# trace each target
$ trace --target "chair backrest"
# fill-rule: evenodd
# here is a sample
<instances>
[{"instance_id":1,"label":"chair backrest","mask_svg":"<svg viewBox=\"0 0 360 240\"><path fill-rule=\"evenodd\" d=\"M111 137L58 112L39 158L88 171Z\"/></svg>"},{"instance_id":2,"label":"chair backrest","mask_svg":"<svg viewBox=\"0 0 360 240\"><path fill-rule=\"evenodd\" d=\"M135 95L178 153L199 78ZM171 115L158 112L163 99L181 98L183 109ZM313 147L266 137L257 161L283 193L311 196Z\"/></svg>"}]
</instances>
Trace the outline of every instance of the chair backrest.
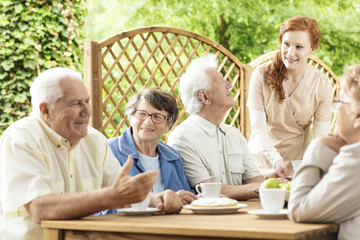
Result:
<instances>
[{"instance_id":1,"label":"chair backrest","mask_svg":"<svg viewBox=\"0 0 360 240\"><path fill-rule=\"evenodd\" d=\"M333 93L334 97L339 97L340 87L339 79L338 78L334 72L321 60L313 55L310 55L308 61L311 64L322 71L328 77L332 84L333 88ZM275 56L279 51L280 50L276 50L265 54L257 58L250 63L248 64L250 65L252 69L254 69L261 64L273 59ZM331 126L331 130L333 130L334 129L335 121L334 122L332 118Z\"/></svg>"},{"instance_id":2,"label":"chair backrest","mask_svg":"<svg viewBox=\"0 0 360 240\"><path fill-rule=\"evenodd\" d=\"M143 88L157 86L173 95L178 104L179 116L173 128L188 116L181 101L178 89L179 78L186 70L191 60L210 52L215 54L219 61L219 69L223 74L225 79L233 85L231 92L237 104L227 112L223 121L239 129L247 138L250 134L250 126L246 103L247 95L246 91L252 70L250 66L242 63L226 49L217 43L203 36L182 29L169 27L145 27L119 33L100 42L85 42L85 83L91 96L92 112L91 125L108 137L119 136L129 125L128 119L124 112L124 108L130 97ZM166 142L166 136L162 139Z\"/></svg>"}]
</instances>

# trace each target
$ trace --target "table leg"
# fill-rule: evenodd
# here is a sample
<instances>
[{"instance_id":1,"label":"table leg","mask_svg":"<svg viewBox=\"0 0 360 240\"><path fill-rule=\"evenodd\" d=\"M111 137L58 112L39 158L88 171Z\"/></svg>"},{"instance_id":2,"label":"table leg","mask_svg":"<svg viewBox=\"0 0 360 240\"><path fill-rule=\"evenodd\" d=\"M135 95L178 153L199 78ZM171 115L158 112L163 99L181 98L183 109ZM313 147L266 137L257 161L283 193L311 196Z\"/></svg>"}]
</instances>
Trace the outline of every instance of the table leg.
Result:
<instances>
[{"instance_id":1,"label":"table leg","mask_svg":"<svg viewBox=\"0 0 360 240\"><path fill-rule=\"evenodd\" d=\"M61 235L62 237L62 231L58 229L53 229L45 228L44 231L44 240L60 240L62 239Z\"/></svg>"}]
</instances>

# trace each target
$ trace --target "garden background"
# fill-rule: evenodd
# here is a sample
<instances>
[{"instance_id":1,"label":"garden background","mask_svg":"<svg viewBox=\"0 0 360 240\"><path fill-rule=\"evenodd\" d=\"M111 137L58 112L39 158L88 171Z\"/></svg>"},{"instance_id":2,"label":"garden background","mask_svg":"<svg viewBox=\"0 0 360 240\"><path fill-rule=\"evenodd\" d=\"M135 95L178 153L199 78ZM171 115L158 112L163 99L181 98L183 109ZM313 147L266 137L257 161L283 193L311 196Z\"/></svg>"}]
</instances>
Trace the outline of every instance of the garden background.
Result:
<instances>
[{"instance_id":1,"label":"garden background","mask_svg":"<svg viewBox=\"0 0 360 240\"><path fill-rule=\"evenodd\" d=\"M248 63L265 53L278 49L278 42L277 37L280 24L286 19L296 15L305 15L316 19L320 26L323 36L319 50L313 54L321 59L339 76L347 65L360 63L360 2L347 0L304 0L300 1L292 0L170 0L64 0L60 1L40 0L0 0L0 135L13 122L29 114L31 110L29 87L38 73L53 66L63 66L83 71L83 45L86 40L98 41L120 32L139 27L159 25L182 28L205 36L219 43L228 49L243 63Z\"/></svg>"}]
</instances>

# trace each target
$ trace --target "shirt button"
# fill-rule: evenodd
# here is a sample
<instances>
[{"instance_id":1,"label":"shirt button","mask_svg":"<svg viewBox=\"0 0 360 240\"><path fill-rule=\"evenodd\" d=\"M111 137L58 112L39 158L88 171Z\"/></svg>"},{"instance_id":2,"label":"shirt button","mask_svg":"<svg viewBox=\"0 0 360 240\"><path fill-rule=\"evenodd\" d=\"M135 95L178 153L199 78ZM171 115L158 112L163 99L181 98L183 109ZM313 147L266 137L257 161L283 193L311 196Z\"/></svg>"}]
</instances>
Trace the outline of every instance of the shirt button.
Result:
<instances>
[{"instance_id":1,"label":"shirt button","mask_svg":"<svg viewBox=\"0 0 360 240\"><path fill-rule=\"evenodd\" d=\"M72 178L72 174L71 173L70 178Z\"/></svg>"},{"instance_id":2,"label":"shirt button","mask_svg":"<svg viewBox=\"0 0 360 240\"><path fill-rule=\"evenodd\" d=\"M60 148L60 145L57 145L58 148Z\"/></svg>"}]
</instances>

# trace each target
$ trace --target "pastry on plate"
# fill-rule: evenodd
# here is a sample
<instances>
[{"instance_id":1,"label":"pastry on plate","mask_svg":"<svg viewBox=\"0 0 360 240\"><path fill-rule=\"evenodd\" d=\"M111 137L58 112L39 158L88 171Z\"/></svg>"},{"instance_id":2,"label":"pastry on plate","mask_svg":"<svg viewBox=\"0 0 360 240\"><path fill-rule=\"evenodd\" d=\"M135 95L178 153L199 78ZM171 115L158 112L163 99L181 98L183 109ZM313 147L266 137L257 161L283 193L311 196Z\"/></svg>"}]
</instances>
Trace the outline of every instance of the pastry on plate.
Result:
<instances>
[{"instance_id":1,"label":"pastry on plate","mask_svg":"<svg viewBox=\"0 0 360 240\"><path fill-rule=\"evenodd\" d=\"M196 200L194 200L191 204L191 206L196 207L233 207L237 206L237 201L233 199L222 197L220 198L200 198Z\"/></svg>"}]
</instances>

